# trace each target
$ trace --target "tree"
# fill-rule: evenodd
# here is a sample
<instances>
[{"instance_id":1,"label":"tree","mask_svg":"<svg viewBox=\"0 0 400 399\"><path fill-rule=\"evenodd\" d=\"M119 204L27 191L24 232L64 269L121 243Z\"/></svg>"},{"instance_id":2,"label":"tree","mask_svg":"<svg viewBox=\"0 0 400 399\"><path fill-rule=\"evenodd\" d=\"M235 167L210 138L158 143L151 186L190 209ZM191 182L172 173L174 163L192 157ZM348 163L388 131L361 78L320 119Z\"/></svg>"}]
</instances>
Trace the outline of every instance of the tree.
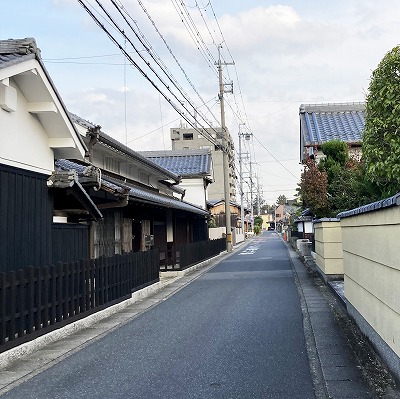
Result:
<instances>
[{"instance_id":1,"label":"tree","mask_svg":"<svg viewBox=\"0 0 400 399\"><path fill-rule=\"evenodd\" d=\"M344 167L336 168L336 164L333 170L327 170L328 178L328 200L330 204L330 215L327 216L335 217L340 212L358 207L366 203L371 202L367 194L368 190L365 184L366 181L363 166L361 162L350 158L343 166Z\"/></svg>"},{"instance_id":2,"label":"tree","mask_svg":"<svg viewBox=\"0 0 400 399\"><path fill-rule=\"evenodd\" d=\"M262 217L258 216L257 215L254 219L254 221L253 230L256 235L260 234L261 230L262 232L262 227L263 221Z\"/></svg>"},{"instance_id":3,"label":"tree","mask_svg":"<svg viewBox=\"0 0 400 399\"><path fill-rule=\"evenodd\" d=\"M273 213L276 207L276 205L275 204L271 205L264 203L261 207L261 213L265 214L268 213Z\"/></svg>"},{"instance_id":4,"label":"tree","mask_svg":"<svg viewBox=\"0 0 400 399\"><path fill-rule=\"evenodd\" d=\"M322 144L321 149L325 157L320 162L318 166L320 170L326 172L328 180L327 192L329 205L329 212L326 216L336 216L339 212L359 206L357 199L358 194L355 185L357 181L356 177L358 169L356 160L350 161L348 146L345 142L338 140L333 140Z\"/></svg>"},{"instance_id":5,"label":"tree","mask_svg":"<svg viewBox=\"0 0 400 399\"><path fill-rule=\"evenodd\" d=\"M309 207L317 217L334 217L340 212L358 207L365 204L376 200L374 184L368 181L365 174L365 168L362 161L350 157L348 147L346 143L338 140L334 140L329 142L324 143L321 148L325 157L317 164L314 160L308 159L306 165L298 191L303 200L303 208Z\"/></svg>"},{"instance_id":6,"label":"tree","mask_svg":"<svg viewBox=\"0 0 400 399\"><path fill-rule=\"evenodd\" d=\"M349 160L349 153L347 144L345 142L338 140L333 140L322 144L321 149L325 157L320 162L318 166L320 170L326 170L328 177L328 184L330 184L334 179L336 175L346 167L346 164Z\"/></svg>"},{"instance_id":7,"label":"tree","mask_svg":"<svg viewBox=\"0 0 400 399\"><path fill-rule=\"evenodd\" d=\"M261 214L261 210L265 202L265 201L262 197L262 196L257 194L253 200L253 205L252 203L253 209L253 213L257 215L258 213L258 206L260 206L260 212Z\"/></svg>"},{"instance_id":8,"label":"tree","mask_svg":"<svg viewBox=\"0 0 400 399\"><path fill-rule=\"evenodd\" d=\"M287 201L287 199L285 195L281 194L281 196L280 194L276 202L279 205L285 205Z\"/></svg>"},{"instance_id":9,"label":"tree","mask_svg":"<svg viewBox=\"0 0 400 399\"><path fill-rule=\"evenodd\" d=\"M261 216L256 216L254 219L254 225L257 225L262 226L263 222L263 220Z\"/></svg>"},{"instance_id":10,"label":"tree","mask_svg":"<svg viewBox=\"0 0 400 399\"><path fill-rule=\"evenodd\" d=\"M379 188L381 197L384 197L392 195L399 191L400 185L400 46L397 46L387 53L378 66L373 72L369 87L369 92L366 99L366 117L365 126L363 134L363 156L365 160L366 172L368 178Z\"/></svg>"},{"instance_id":11,"label":"tree","mask_svg":"<svg viewBox=\"0 0 400 399\"><path fill-rule=\"evenodd\" d=\"M326 171L319 169L315 159L308 157L305 161L305 165L303 173L302 173L298 189L298 194L302 201L304 209L310 208L315 216L319 218L321 217L325 217L330 214L330 209L328 199L328 177Z\"/></svg>"}]
</instances>

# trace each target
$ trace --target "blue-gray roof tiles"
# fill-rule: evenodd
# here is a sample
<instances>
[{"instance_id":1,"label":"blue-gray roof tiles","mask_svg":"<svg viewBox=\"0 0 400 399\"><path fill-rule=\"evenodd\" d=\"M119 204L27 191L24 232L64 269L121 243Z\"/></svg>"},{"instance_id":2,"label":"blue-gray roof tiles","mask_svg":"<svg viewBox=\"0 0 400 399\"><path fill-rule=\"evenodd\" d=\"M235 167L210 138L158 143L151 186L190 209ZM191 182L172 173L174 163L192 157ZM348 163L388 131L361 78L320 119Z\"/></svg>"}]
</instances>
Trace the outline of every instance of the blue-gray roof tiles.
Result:
<instances>
[{"instance_id":1,"label":"blue-gray roof tiles","mask_svg":"<svg viewBox=\"0 0 400 399\"><path fill-rule=\"evenodd\" d=\"M362 141L362 134L365 123L365 103L337 103L335 104L300 105L300 119L302 136L305 145L309 145L322 144L329 141L338 140L349 143L360 144Z\"/></svg>"},{"instance_id":2,"label":"blue-gray roof tiles","mask_svg":"<svg viewBox=\"0 0 400 399\"><path fill-rule=\"evenodd\" d=\"M182 201L175 198L134 186L118 180L103 175L101 179L101 184L117 192L125 192L127 191L130 197L135 198L141 202L146 202L168 208L177 209L198 214L204 216L208 215L208 212L201 208L193 204ZM82 177L87 166L82 165L68 160L56 160L56 167L63 170L75 170L80 177Z\"/></svg>"},{"instance_id":3,"label":"blue-gray roof tiles","mask_svg":"<svg viewBox=\"0 0 400 399\"><path fill-rule=\"evenodd\" d=\"M400 206L400 193L398 193L393 196L388 198L371 203L354 209L342 212L337 215L338 218L344 218L354 216L365 213L382 209L395 206Z\"/></svg>"},{"instance_id":4,"label":"blue-gray roof tiles","mask_svg":"<svg viewBox=\"0 0 400 399\"><path fill-rule=\"evenodd\" d=\"M174 173L183 177L208 176L211 174L211 154L209 150L185 150L181 151L177 150L178 151L149 151L141 152L142 155L158 165Z\"/></svg>"},{"instance_id":5,"label":"blue-gray roof tiles","mask_svg":"<svg viewBox=\"0 0 400 399\"><path fill-rule=\"evenodd\" d=\"M99 140L111 148L122 152L134 158L138 161L144 163L148 166L156 169L163 174L167 175L166 177L174 179L175 181L179 181L179 175L170 170L159 165L155 162L153 162L142 155L138 152L131 149L100 130L99 135ZM70 112L69 115L73 122L87 129L91 129L96 127L96 125L88 121L77 115Z\"/></svg>"},{"instance_id":6,"label":"blue-gray roof tiles","mask_svg":"<svg viewBox=\"0 0 400 399\"><path fill-rule=\"evenodd\" d=\"M27 60L35 58L40 56L40 51L37 47L36 42L33 38L27 38L23 39L16 39L0 40L0 68L4 68Z\"/></svg>"},{"instance_id":7,"label":"blue-gray roof tiles","mask_svg":"<svg viewBox=\"0 0 400 399\"><path fill-rule=\"evenodd\" d=\"M31 54L27 55L11 54L0 54L0 69L8 67L19 63L27 60L35 58L35 55Z\"/></svg>"}]
</instances>

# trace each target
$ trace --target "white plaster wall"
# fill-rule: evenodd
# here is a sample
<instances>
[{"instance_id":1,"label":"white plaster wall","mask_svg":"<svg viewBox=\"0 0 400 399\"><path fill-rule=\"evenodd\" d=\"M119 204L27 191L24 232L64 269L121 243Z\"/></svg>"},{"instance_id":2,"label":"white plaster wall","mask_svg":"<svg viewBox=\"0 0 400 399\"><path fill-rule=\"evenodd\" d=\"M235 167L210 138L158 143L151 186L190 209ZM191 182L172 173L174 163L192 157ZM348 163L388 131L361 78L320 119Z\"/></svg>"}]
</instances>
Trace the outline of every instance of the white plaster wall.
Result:
<instances>
[{"instance_id":1,"label":"white plaster wall","mask_svg":"<svg viewBox=\"0 0 400 399\"><path fill-rule=\"evenodd\" d=\"M311 221L307 221L303 224L305 225L304 228L305 229L304 233L314 233L313 222Z\"/></svg>"},{"instance_id":2,"label":"white plaster wall","mask_svg":"<svg viewBox=\"0 0 400 399\"><path fill-rule=\"evenodd\" d=\"M184 201L194 204L206 210L206 195L204 186L203 182L203 178L199 178L197 179L183 179L179 185L186 190L185 192Z\"/></svg>"},{"instance_id":3,"label":"white plaster wall","mask_svg":"<svg viewBox=\"0 0 400 399\"><path fill-rule=\"evenodd\" d=\"M209 228L209 238L211 239L215 239L222 238L223 236L226 232L226 228L224 227L218 227L214 228Z\"/></svg>"},{"instance_id":4,"label":"white plaster wall","mask_svg":"<svg viewBox=\"0 0 400 399\"><path fill-rule=\"evenodd\" d=\"M54 168L54 158L53 151L49 148L48 137L38 119L35 115L30 114L27 109L27 103L22 93L11 79L10 83L17 91L17 110L14 112L8 112L0 108L0 162L4 164L24 169L46 174L51 174Z\"/></svg>"},{"instance_id":5,"label":"white plaster wall","mask_svg":"<svg viewBox=\"0 0 400 399\"><path fill-rule=\"evenodd\" d=\"M241 232L241 229L236 228L236 243L239 243L244 241L245 239L245 237L244 233Z\"/></svg>"},{"instance_id":6,"label":"white plaster wall","mask_svg":"<svg viewBox=\"0 0 400 399\"><path fill-rule=\"evenodd\" d=\"M298 224L298 232L303 233L303 223L301 222L299 223Z\"/></svg>"}]
</instances>

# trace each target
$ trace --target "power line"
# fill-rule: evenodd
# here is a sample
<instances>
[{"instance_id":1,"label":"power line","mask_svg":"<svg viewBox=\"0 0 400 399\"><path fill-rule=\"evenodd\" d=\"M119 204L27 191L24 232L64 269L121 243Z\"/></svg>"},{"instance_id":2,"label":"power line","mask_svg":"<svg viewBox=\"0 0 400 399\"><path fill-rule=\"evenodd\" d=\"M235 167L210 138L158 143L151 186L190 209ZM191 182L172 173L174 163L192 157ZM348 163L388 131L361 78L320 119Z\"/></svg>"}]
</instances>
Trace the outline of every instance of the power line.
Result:
<instances>
[{"instance_id":1,"label":"power line","mask_svg":"<svg viewBox=\"0 0 400 399\"><path fill-rule=\"evenodd\" d=\"M115 0L111 0L112 4L116 7L118 11L132 31L151 57L156 63L161 70L167 77L173 85L177 88L179 92L182 96L192 106L195 111L196 107L192 103L187 94L182 87L174 77L160 57L156 53L152 48L151 44L146 40L143 34L138 27L136 22L132 19L128 12L123 6L122 4L117 4ZM138 51L134 46L132 42L130 41L136 52L142 60L146 62L148 66L166 88L173 94L175 98L179 101L175 95L171 91L169 87L165 85L165 83L158 75L150 64L150 63L145 61L143 56ZM98 0L95 0L107 15L108 17L121 33L126 37L125 32L119 28L115 22L105 10ZM139 30L139 33L136 31L123 14L124 12L130 20L131 19ZM204 100L200 96L196 89L192 85L196 92L199 96L203 103L205 104ZM200 113L200 115L205 122L208 123L208 121ZM209 135L207 131L205 135ZM150 15L147 13L148 17ZM189 113L191 113L185 108ZM211 114L213 115L210 109ZM143 42L146 41L147 43Z\"/></svg>"},{"instance_id":2,"label":"power line","mask_svg":"<svg viewBox=\"0 0 400 399\"><path fill-rule=\"evenodd\" d=\"M208 25L206 21L203 13L197 2L196 1L196 5L199 12L205 25L207 30L209 34L212 39L214 45L217 45L217 43L212 34ZM206 7L202 9L206 11Z\"/></svg>"},{"instance_id":3,"label":"power line","mask_svg":"<svg viewBox=\"0 0 400 399\"><path fill-rule=\"evenodd\" d=\"M299 180L298 177L297 177L287 168L273 155L273 153L266 148L257 137L253 135L260 145L274 158L276 162L277 162L289 173L297 180Z\"/></svg>"},{"instance_id":4,"label":"power line","mask_svg":"<svg viewBox=\"0 0 400 399\"><path fill-rule=\"evenodd\" d=\"M192 122L178 107L157 85L149 76L133 59L130 55L121 45L117 40L86 5L83 0L77 0L96 23L106 34L109 38L119 49L130 62L142 75L155 88L183 119L185 119L187 123L204 136L204 137L218 148L221 147L218 141L215 140L204 128L200 129L198 128L196 123ZM190 111L186 107L171 90L170 88L149 63L148 61L144 60L140 53L121 27L117 24L103 6L100 1L96 0L97 3L110 20L119 33L128 41L135 51L151 70L157 78L172 95L190 115ZM218 132L210 126L216 133Z\"/></svg>"},{"instance_id":5,"label":"power line","mask_svg":"<svg viewBox=\"0 0 400 399\"><path fill-rule=\"evenodd\" d=\"M114 54L95 55L89 56L71 57L52 58L47 58L42 60L47 61L54 61L69 60L86 59L97 58L112 57L117 56L121 56L121 54L120 53L116 53Z\"/></svg>"},{"instance_id":6,"label":"power line","mask_svg":"<svg viewBox=\"0 0 400 399\"><path fill-rule=\"evenodd\" d=\"M182 0L180 3L176 0L171 0L177 12L180 17L182 22L189 33L192 39L196 45L198 49L203 55L209 65L214 70L213 66L217 61L208 48L201 34L197 28L189 12Z\"/></svg>"},{"instance_id":7,"label":"power line","mask_svg":"<svg viewBox=\"0 0 400 399\"><path fill-rule=\"evenodd\" d=\"M178 60L171 48L164 37L159 30L155 22L152 18L151 16L140 0L138 0L138 2L144 12L152 24L156 32L159 36L176 63L182 72L189 84L198 96L202 103L202 104L206 104L205 102L190 79L186 72L179 61ZM209 110L214 119L219 123L219 122L212 112Z\"/></svg>"}]
</instances>

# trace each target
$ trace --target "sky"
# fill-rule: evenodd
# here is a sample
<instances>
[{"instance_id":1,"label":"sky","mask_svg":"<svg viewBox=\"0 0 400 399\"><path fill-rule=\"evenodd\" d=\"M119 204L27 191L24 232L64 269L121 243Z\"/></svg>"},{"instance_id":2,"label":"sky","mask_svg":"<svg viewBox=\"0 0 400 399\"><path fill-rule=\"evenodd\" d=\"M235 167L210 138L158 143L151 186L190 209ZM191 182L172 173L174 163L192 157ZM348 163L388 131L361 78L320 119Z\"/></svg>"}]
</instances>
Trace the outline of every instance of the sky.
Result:
<instances>
[{"instance_id":1,"label":"sky","mask_svg":"<svg viewBox=\"0 0 400 399\"><path fill-rule=\"evenodd\" d=\"M299 108L301 104L352 102L365 101L372 72L387 52L400 43L400 6L398 0L278 0L116 0L123 10L122 16L109 0L99 1L128 38L123 37L101 10L96 0L83 1L129 56L129 61L77 0L16 0L3 3L0 39L34 37L47 69L68 110L93 123L100 125L104 132L137 151L171 149L170 128L188 124L171 103L191 120L195 108L199 126L219 126L221 119L218 97L219 87L217 65L219 45L223 69L223 83L233 82L233 93L224 93L225 120L238 152L239 133L252 133L251 140L242 142L242 153L245 179L249 176L250 163L262 197L271 206L281 194L294 199L302 168L299 162ZM139 66L142 72L132 65L131 60ZM240 163L236 154L237 171Z\"/></svg>"}]
</instances>

